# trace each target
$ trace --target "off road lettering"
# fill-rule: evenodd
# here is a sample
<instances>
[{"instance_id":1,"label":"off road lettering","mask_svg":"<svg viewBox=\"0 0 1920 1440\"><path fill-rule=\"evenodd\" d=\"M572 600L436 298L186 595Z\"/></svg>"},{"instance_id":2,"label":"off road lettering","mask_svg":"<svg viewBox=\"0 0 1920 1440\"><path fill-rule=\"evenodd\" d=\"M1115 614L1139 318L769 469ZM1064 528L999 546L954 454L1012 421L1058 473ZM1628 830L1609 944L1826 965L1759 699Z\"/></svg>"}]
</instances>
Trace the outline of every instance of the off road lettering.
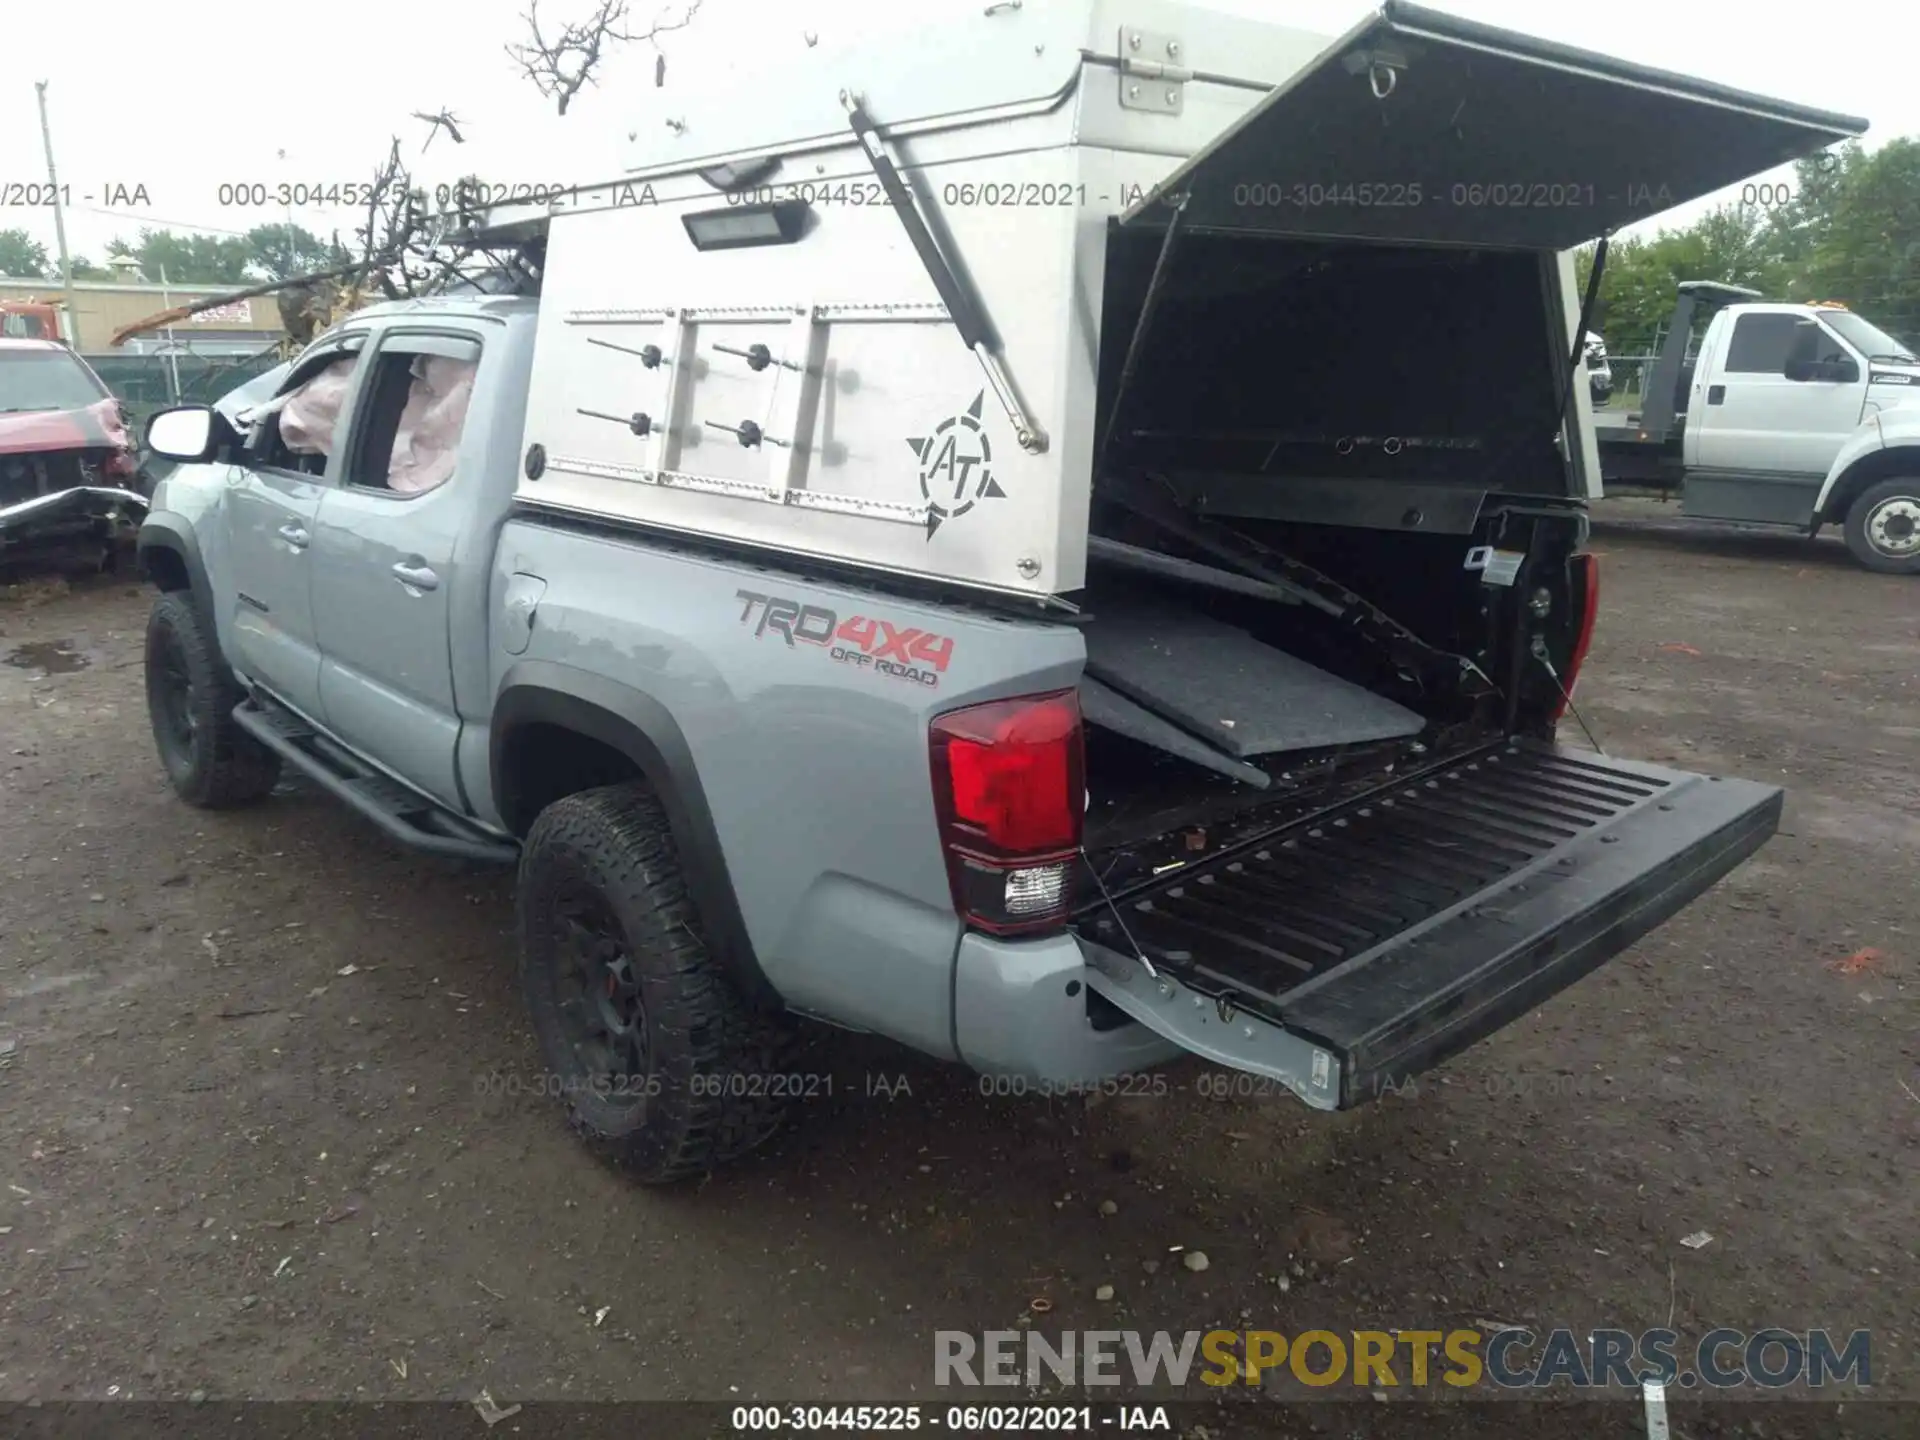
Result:
<instances>
[{"instance_id":1,"label":"off road lettering","mask_svg":"<svg viewBox=\"0 0 1920 1440\"><path fill-rule=\"evenodd\" d=\"M932 688L937 687L952 658L955 642L949 637L859 614L840 621L836 612L825 607L743 589L735 592L742 604L741 623L750 627L757 639L772 632L792 647L802 642L828 648L831 659Z\"/></svg>"}]
</instances>

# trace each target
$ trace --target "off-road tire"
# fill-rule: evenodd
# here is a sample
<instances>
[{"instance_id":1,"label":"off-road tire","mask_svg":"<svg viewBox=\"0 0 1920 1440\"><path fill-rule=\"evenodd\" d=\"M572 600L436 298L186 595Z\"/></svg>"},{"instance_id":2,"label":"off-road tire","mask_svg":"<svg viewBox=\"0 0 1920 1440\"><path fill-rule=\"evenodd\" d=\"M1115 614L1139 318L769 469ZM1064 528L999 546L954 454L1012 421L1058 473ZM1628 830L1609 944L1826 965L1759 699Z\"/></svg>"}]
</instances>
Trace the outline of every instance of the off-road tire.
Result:
<instances>
[{"instance_id":1,"label":"off-road tire","mask_svg":"<svg viewBox=\"0 0 1920 1440\"><path fill-rule=\"evenodd\" d=\"M648 785L631 783L585 791L556 801L540 814L525 840L518 872L517 900L522 985L549 1080L542 1088L562 1099L573 1127L590 1148L645 1185L667 1184L709 1171L765 1143L781 1129L788 1105L780 1071L792 1039L791 1026L782 1018L744 1002L702 939L663 807ZM639 992L646 1043L646 1076L610 1081L588 1064L561 1009L572 963L563 934L561 900L584 892L599 899L617 930Z\"/></svg>"},{"instance_id":2,"label":"off-road tire","mask_svg":"<svg viewBox=\"0 0 1920 1440\"><path fill-rule=\"evenodd\" d=\"M1846 544L1855 559L1866 568L1880 573L1897 574L1920 574L1920 548L1905 554L1889 554L1877 546L1867 527L1877 511L1889 501L1908 501L1916 508L1920 508L1920 476L1893 478L1873 486L1856 498L1848 510L1844 530Z\"/></svg>"},{"instance_id":3,"label":"off-road tire","mask_svg":"<svg viewBox=\"0 0 1920 1440\"><path fill-rule=\"evenodd\" d=\"M272 790L280 774L280 759L234 723L232 710L245 697L219 654L217 644L185 592L167 592L155 599L148 621L145 646L145 680L150 722L161 762L176 793L189 804L206 809L230 809L258 802Z\"/></svg>"}]
</instances>

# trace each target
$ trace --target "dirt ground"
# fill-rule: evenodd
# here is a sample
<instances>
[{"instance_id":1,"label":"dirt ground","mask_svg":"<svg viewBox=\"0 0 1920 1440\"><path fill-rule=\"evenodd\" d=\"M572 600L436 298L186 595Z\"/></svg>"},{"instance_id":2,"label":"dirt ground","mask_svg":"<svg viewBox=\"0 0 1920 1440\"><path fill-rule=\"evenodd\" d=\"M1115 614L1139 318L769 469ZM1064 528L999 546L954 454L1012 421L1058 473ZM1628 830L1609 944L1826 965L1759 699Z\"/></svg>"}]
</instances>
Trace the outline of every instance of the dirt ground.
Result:
<instances>
[{"instance_id":1,"label":"dirt ground","mask_svg":"<svg viewBox=\"0 0 1920 1440\"><path fill-rule=\"evenodd\" d=\"M1446 1328L1495 1320L1541 1327L1871 1329L1876 1392L1919 1402L1920 1261L1920 583L1864 573L1833 543L1707 532L1613 504L1596 530L1606 599L1580 709L1609 752L1780 783L1790 791L1783 831L1761 854L1628 954L1401 1095L1331 1120L1282 1097L1208 1098L1212 1068L1174 1070L1168 1094L1094 1103L984 1098L975 1080L874 1043L828 1036L811 1047L836 1084L765 1158L682 1191L643 1192L592 1162L532 1085L539 1066L514 984L509 878L407 855L323 797L295 789L245 814L190 812L167 790L149 740L139 663L147 593L111 579L0 595L0 1398L564 1399L933 1400L933 1331L1010 1328L1043 1296L1047 1328ZM1182 1266L1178 1246L1207 1253L1203 1273Z\"/></svg>"}]
</instances>

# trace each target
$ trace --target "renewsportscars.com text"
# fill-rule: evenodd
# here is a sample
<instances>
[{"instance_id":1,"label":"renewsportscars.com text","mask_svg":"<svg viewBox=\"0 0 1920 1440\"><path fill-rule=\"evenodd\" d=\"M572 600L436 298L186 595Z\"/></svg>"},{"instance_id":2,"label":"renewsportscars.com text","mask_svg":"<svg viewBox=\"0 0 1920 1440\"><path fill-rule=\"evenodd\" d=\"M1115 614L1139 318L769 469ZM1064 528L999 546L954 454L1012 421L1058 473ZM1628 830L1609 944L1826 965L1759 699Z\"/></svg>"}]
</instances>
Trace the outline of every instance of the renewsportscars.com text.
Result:
<instances>
[{"instance_id":1,"label":"renewsportscars.com text","mask_svg":"<svg viewBox=\"0 0 1920 1440\"><path fill-rule=\"evenodd\" d=\"M1506 1389L1639 1387L1648 1383L1690 1388L1871 1386L1871 1334L1859 1329L1837 1339L1827 1331L1715 1329L1690 1342L1673 1330L1596 1329L1582 1334L1563 1328L1538 1334L1525 1328L1331 1332L1220 1329L1205 1332L1071 1331L1052 1337L1033 1331L935 1332L935 1385L945 1387L1064 1385L1159 1387L1257 1385L1269 1372L1281 1372L1308 1386L1374 1389L1493 1386Z\"/></svg>"}]
</instances>

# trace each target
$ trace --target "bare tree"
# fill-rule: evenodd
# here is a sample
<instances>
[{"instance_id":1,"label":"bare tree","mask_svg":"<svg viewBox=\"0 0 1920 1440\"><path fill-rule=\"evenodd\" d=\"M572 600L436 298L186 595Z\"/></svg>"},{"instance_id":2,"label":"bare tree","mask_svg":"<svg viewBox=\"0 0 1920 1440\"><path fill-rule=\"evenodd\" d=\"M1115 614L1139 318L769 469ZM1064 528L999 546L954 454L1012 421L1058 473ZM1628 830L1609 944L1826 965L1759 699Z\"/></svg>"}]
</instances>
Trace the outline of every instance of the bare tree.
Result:
<instances>
[{"instance_id":1,"label":"bare tree","mask_svg":"<svg viewBox=\"0 0 1920 1440\"><path fill-rule=\"evenodd\" d=\"M346 265L257 287L247 295L275 292L286 335L279 348L290 355L354 311L379 300L428 295L451 288L514 289L526 294L537 288L544 247L538 242L484 243L469 238L485 206L486 187L470 176L428 192L414 182L396 135L368 185L363 215L348 240L334 233L334 247L351 258ZM705 0L683 0L678 10L664 12L643 30L632 26L628 0L597 0L591 17L550 32L542 28L536 0L522 16L530 41L506 47L509 55L563 116L580 89L596 83L596 72L614 48L642 41L656 48L655 84L664 84L666 54L659 53L658 36L689 26ZM422 153L443 129L456 145L465 141L457 115L443 108L410 112L430 128Z\"/></svg>"},{"instance_id":2,"label":"bare tree","mask_svg":"<svg viewBox=\"0 0 1920 1440\"><path fill-rule=\"evenodd\" d=\"M430 113L419 111L412 112L413 118L427 122L430 128L427 140L422 144L422 152L430 146L433 140L443 128L455 144L464 143L464 137L458 128L458 120L449 110L442 108L438 113Z\"/></svg>"},{"instance_id":3,"label":"bare tree","mask_svg":"<svg viewBox=\"0 0 1920 1440\"><path fill-rule=\"evenodd\" d=\"M565 116L572 101L581 89L596 82L595 74L612 47L639 42L650 43L658 51L658 36L689 26L704 0L688 0L676 10L662 11L644 31L631 28L630 0L595 0L595 11L583 21L564 23L555 31L544 30L538 12L538 0L531 0L523 17L529 36L528 41L506 47L509 55L542 94L556 102L558 113ZM664 84L665 53L661 53L656 60L655 86Z\"/></svg>"}]
</instances>

